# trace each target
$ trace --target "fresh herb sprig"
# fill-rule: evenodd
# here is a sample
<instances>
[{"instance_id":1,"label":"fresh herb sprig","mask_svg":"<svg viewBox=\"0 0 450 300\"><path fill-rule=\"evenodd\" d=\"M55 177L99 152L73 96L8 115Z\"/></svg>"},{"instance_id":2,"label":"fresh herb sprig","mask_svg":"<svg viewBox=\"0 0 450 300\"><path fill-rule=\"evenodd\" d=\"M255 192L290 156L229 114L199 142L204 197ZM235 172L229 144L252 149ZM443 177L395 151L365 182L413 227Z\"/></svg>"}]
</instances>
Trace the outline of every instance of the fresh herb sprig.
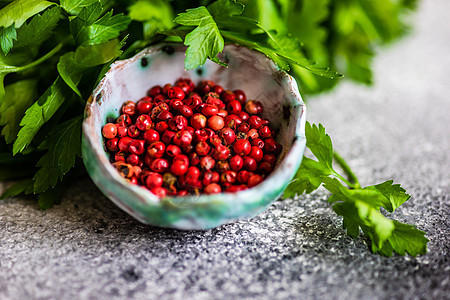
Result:
<instances>
[{"instance_id":1,"label":"fresh herb sprig","mask_svg":"<svg viewBox=\"0 0 450 300\"><path fill-rule=\"evenodd\" d=\"M375 1L297 0L289 1L273 0L251 1L220 0L216 1L114 0L17 0L0 2L0 134L0 181L16 181L0 198L4 199L22 194L38 194L39 206L44 209L58 203L71 177L84 170L80 162L81 150L81 126L83 110L90 93L114 60L129 57L150 44L163 41L182 42L187 46L185 68L192 69L202 65L209 59L224 66L217 56L227 42L239 44L263 53L270 58L282 69L290 72L296 79L303 94L323 91L335 85L341 73L352 79L367 83L371 82L370 62L374 53L372 47L393 40L404 32L403 13L414 7L415 1ZM392 212L410 197L403 189L389 181L362 189L346 162L333 151L331 140L322 127L308 125L306 133L308 147L318 160L305 157L295 179L284 193L285 198L312 191L322 185L332 193L328 201L336 213L344 218L343 224L350 236L356 237L360 230L371 240L372 250L384 255L396 253L415 255L425 253L427 240L422 232L409 225L390 220L381 213L380 208ZM336 172L332 166L333 157L349 176L348 180Z\"/></svg>"}]
</instances>

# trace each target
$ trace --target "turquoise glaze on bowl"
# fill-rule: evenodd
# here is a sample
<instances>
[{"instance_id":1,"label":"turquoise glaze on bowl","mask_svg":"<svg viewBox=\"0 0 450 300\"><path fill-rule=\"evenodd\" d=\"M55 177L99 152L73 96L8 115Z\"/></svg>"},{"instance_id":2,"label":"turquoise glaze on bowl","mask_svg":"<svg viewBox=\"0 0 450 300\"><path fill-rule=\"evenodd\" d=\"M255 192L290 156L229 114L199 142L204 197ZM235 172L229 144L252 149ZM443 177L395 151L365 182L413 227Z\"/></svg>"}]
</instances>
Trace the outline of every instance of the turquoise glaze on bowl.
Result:
<instances>
[{"instance_id":1,"label":"turquoise glaze on bowl","mask_svg":"<svg viewBox=\"0 0 450 300\"><path fill-rule=\"evenodd\" d=\"M83 128L83 141L82 150L84 163L92 179L105 195L122 209L143 223L164 227L188 230L213 228L240 219L253 217L264 210L281 195L296 172L301 162L306 142L304 134L305 116L306 109L299 94L295 80L276 66L272 61L262 54L243 47L232 45L225 46L221 59L229 65L227 69L209 61L202 67L189 71L184 70L185 47L180 44L167 44L149 47L132 58L114 63L92 94L86 106ZM271 121L274 127L279 130L276 140L284 147L275 169L262 183L253 188L235 193L227 193L208 195L158 198L145 188L128 183L111 164L102 139L101 130L108 117L118 118L121 104L128 100L136 101L146 95L147 90L152 86L175 82L180 77L189 77L195 82L205 79L211 79L229 90L242 89L247 95L247 99L256 99L262 102L264 107L263 116Z\"/></svg>"}]
</instances>

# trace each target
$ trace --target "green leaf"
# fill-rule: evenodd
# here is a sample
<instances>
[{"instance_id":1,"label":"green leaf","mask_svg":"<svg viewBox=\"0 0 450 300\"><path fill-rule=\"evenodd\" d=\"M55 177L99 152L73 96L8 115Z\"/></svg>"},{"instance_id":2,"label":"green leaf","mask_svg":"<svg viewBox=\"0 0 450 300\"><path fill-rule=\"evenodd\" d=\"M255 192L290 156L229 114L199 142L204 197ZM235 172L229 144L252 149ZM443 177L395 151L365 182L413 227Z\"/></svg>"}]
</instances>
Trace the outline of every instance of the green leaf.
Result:
<instances>
[{"instance_id":1,"label":"green leaf","mask_svg":"<svg viewBox=\"0 0 450 300\"><path fill-rule=\"evenodd\" d=\"M50 140L48 152L38 161L37 166L40 168L34 177L34 193L41 193L51 187L55 187L59 180L74 166L76 158L81 156L81 134L82 114L61 124L49 133Z\"/></svg>"},{"instance_id":2,"label":"green leaf","mask_svg":"<svg viewBox=\"0 0 450 300\"><path fill-rule=\"evenodd\" d=\"M0 195L0 200L2 200L20 195L21 194L29 194L33 192L33 187L34 183L32 179L28 179L17 182L11 186L5 191Z\"/></svg>"},{"instance_id":3,"label":"green leaf","mask_svg":"<svg viewBox=\"0 0 450 300\"><path fill-rule=\"evenodd\" d=\"M52 207L56 204L60 204L61 202L62 197L65 191L65 185L61 184L60 184L55 187L39 194L38 199L38 203L40 210L44 210L48 209Z\"/></svg>"},{"instance_id":4,"label":"green leaf","mask_svg":"<svg viewBox=\"0 0 450 300\"><path fill-rule=\"evenodd\" d=\"M378 185L370 186L363 189L367 189L376 190L379 195L381 200L381 204L387 211L392 212L399 207L411 197L410 195L406 193L406 190L402 188L399 184L393 184L393 180L389 180Z\"/></svg>"},{"instance_id":5,"label":"green leaf","mask_svg":"<svg viewBox=\"0 0 450 300\"><path fill-rule=\"evenodd\" d=\"M212 58L216 57L218 53L222 51L224 46L224 40L214 20L211 15L205 7L202 6L194 9L189 9L184 13L180 13L177 18L175 18L174 22L183 25L193 26L198 25L193 31L186 35L184 43L188 47L186 52L185 67L187 69L193 69L204 64L208 58Z\"/></svg>"},{"instance_id":6,"label":"green leaf","mask_svg":"<svg viewBox=\"0 0 450 300\"><path fill-rule=\"evenodd\" d=\"M0 27L8 27L14 24L15 28L21 27L25 21L29 18L45 9L50 6L56 4L51 2L42 0L17 0L12 2L2 9L0 11Z\"/></svg>"},{"instance_id":7,"label":"green leaf","mask_svg":"<svg viewBox=\"0 0 450 300\"><path fill-rule=\"evenodd\" d=\"M46 123L51 118L65 100L64 92L65 90L65 86L64 82L61 78L57 78L55 81L33 105L26 110L25 115L20 122L20 126L24 126L20 130L13 146L13 153L14 155L24 150L31 142L36 134L45 122Z\"/></svg>"},{"instance_id":8,"label":"green leaf","mask_svg":"<svg viewBox=\"0 0 450 300\"><path fill-rule=\"evenodd\" d=\"M429 240L425 237L425 233L422 231L417 229L413 226L408 224L404 224L393 220L395 228L392 234L388 240L393 249L400 255L404 255L408 253L412 256L416 256L420 254L425 254L427 251L427 243Z\"/></svg>"},{"instance_id":9,"label":"green leaf","mask_svg":"<svg viewBox=\"0 0 450 300\"><path fill-rule=\"evenodd\" d=\"M244 5L240 3L233 0L218 0L207 6L207 9L213 17L216 22L220 22L222 19L226 19L232 16L236 16L242 14L244 10Z\"/></svg>"},{"instance_id":10,"label":"green leaf","mask_svg":"<svg viewBox=\"0 0 450 300\"><path fill-rule=\"evenodd\" d=\"M4 28L0 28L0 45L2 50L5 55L9 53L9 52L13 47L13 41L17 39L17 33L13 23L11 26Z\"/></svg>"},{"instance_id":11,"label":"green leaf","mask_svg":"<svg viewBox=\"0 0 450 300\"><path fill-rule=\"evenodd\" d=\"M296 194L300 195L304 193L310 193L317 189L322 183L322 176L326 176L331 175L330 169L326 167L322 164L306 157L303 157L301 165L294 178L290 183L283 194L283 198L293 198Z\"/></svg>"},{"instance_id":12,"label":"green leaf","mask_svg":"<svg viewBox=\"0 0 450 300\"><path fill-rule=\"evenodd\" d=\"M112 10L105 14L104 16L97 20L101 12L101 6L97 3L96 3L88 7L83 8L79 15L71 21L70 25L72 34L78 44L91 45L103 43L108 41L111 39L118 37L121 31L126 29L131 21L130 18L121 14L114 15Z\"/></svg>"},{"instance_id":13,"label":"green leaf","mask_svg":"<svg viewBox=\"0 0 450 300\"><path fill-rule=\"evenodd\" d=\"M5 90L5 99L0 106L0 126L3 126L1 133L4 136L7 143L11 143L15 140L20 127L19 124L26 110L38 96L37 91L37 80L33 79L29 79L16 82L7 86Z\"/></svg>"},{"instance_id":14,"label":"green leaf","mask_svg":"<svg viewBox=\"0 0 450 300\"><path fill-rule=\"evenodd\" d=\"M161 32L172 28L175 24L173 21L173 12L172 8L167 1L161 0L139 0L128 7L129 12L128 16L133 20L138 21L143 23L144 39L150 41L157 32Z\"/></svg>"},{"instance_id":15,"label":"green leaf","mask_svg":"<svg viewBox=\"0 0 450 300\"><path fill-rule=\"evenodd\" d=\"M17 41L14 46L16 48L31 46L38 46L48 39L51 35L53 29L57 26L59 21L61 17L61 10L57 5L44 11L43 15L39 15L34 16L28 24L26 23L21 27L17 31Z\"/></svg>"},{"instance_id":16,"label":"green leaf","mask_svg":"<svg viewBox=\"0 0 450 300\"><path fill-rule=\"evenodd\" d=\"M83 97L77 86L82 76L82 73L88 69L95 66L107 63L118 57L122 52L120 51L121 45L117 39L113 39L106 43L93 45L82 45L77 48L75 52L69 52L60 57L57 67L59 73L61 77L66 83L78 96Z\"/></svg>"},{"instance_id":17,"label":"green leaf","mask_svg":"<svg viewBox=\"0 0 450 300\"><path fill-rule=\"evenodd\" d=\"M60 0L61 7L71 15L75 15L79 14L82 9L93 4L97 3L101 4L99 0Z\"/></svg>"}]
</instances>

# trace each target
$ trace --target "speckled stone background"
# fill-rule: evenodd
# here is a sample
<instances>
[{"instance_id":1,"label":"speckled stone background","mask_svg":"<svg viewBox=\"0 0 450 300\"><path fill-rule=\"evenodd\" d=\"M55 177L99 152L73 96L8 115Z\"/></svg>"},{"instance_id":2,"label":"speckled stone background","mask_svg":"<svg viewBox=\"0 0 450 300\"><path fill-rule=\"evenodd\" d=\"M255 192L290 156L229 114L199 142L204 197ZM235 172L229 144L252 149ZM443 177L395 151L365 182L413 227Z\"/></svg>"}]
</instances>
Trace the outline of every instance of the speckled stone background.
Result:
<instances>
[{"instance_id":1,"label":"speckled stone background","mask_svg":"<svg viewBox=\"0 0 450 300\"><path fill-rule=\"evenodd\" d=\"M102 195L89 180L74 183L67 193L61 205L41 213L30 199L10 199L0 203L0 299L113 299L117 298L160 299L298 298L303 299L450 299L450 224L449 220L450 118L449 90L450 82L450 0L421 0L419 13L414 16L416 26L414 32L400 42L381 52L375 63L375 86L371 88L345 83L331 93L323 95L309 103L308 120L325 124L333 139L335 146L349 162L364 184L373 184L391 178L402 184L413 197L393 215L401 221L413 223L426 232L430 240L428 254L416 258L396 256L389 258L371 254L363 237L353 240L346 235L341 227L341 219L335 215L325 201L327 194L322 190L308 196L277 202L259 217L207 231L186 232L149 227L139 223L121 211Z\"/></svg>"}]
</instances>

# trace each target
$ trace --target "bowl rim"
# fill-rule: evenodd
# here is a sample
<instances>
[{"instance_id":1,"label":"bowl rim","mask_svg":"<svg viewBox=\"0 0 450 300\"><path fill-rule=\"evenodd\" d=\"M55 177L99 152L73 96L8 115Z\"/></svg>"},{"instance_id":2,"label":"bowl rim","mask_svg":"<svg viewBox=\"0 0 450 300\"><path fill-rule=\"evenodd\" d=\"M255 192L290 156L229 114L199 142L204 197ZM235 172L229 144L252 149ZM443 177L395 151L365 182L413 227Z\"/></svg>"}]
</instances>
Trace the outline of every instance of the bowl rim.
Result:
<instances>
[{"instance_id":1,"label":"bowl rim","mask_svg":"<svg viewBox=\"0 0 450 300\"><path fill-rule=\"evenodd\" d=\"M248 51L248 54L258 56L262 59L269 61L270 70L277 74L277 79L280 83L285 79L289 88L286 92L286 97L289 97L289 101L292 109L292 113L297 113L298 117L294 131L294 139L290 145L290 149L286 153L282 159L277 164L273 172L258 185L249 189L232 193L205 194L195 195L191 194L184 196L167 196L161 199L149 191L147 188L131 184L119 174L110 162L106 159L106 163L100 163L99 167L109 174L116 183L122 187L130 190L142 201L149 205L175 206L180 208L180 204L200 205L205 204L210 204L220 200L231 201L235 198L237 199L257 193L262 193L277 177L287 167L288 157L292 161L294 155L301 155L297 160L297 165L293 176L300 165L306 144L305 130L306 114L306 107L298 90L297 84L294 78L281 69L271 60L263 54L243 46L232 44L226 44L225 48L233 47L242 51ZM110 74L125 65L162 50L166 46L173 46L176 51L185 51L186 47L180 43L173 43L167 42L154 45L145 48L131 58L117 61L112 64L90 96L86 104L82 129L83 142L94 152L96 157L100 162L105 161L102 157L106 157L103 145L98 143L93 136L89 134L91 123L93 119L91 112L92 107L102 100L100 94L106 85ZM114 199L110 199L115 203L122 207L123 203L118 204ZM288 183L286 183L282 191L287 187ZM95 182L97 186L100 183Z\"/></svg>"}]
</instances>

